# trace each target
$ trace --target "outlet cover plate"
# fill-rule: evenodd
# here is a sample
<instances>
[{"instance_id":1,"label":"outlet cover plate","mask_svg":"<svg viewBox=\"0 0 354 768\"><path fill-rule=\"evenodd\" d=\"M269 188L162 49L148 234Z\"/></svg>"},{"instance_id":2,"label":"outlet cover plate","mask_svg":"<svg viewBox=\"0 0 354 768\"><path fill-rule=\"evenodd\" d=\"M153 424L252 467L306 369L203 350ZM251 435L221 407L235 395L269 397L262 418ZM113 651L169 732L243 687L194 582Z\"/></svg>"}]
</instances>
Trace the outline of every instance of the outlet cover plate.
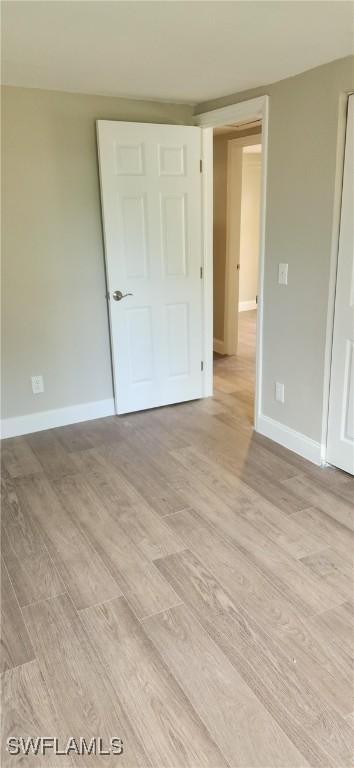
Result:
<instances>
[{"instance_id":1,"label":"outlet cover plate","mask_svg":"<svg viewBox=\"0 0 354 768\"><path fill-rule=\"evenodd\" d=\"M278 284L285 285L289 284L288 283L288 264L286 263L279 263L278 268Z\"/></svg>"},{"instance_id":2,"label":"outlet cover plate","mask_svg":"<svg viewBox=\"0 0 354 768\"><path fill-rule=\"evenodd\" d=\"M275 399L277 402L284 403L285 395L284 388L284 384L280 382L276 382L275 385Z\"/></svg>"},{"instance_id":3,"label":"outlet cover plate","mask_svg":"<svg viewBox=\"0 0 354 768\"><path fill-rule=\"evenodd\" d=\"M31 377L32 389L33 393L36 394L43 393L44 391L44 387L43 376L39 375L36 375Z\"/></svg>"}]
</instances>

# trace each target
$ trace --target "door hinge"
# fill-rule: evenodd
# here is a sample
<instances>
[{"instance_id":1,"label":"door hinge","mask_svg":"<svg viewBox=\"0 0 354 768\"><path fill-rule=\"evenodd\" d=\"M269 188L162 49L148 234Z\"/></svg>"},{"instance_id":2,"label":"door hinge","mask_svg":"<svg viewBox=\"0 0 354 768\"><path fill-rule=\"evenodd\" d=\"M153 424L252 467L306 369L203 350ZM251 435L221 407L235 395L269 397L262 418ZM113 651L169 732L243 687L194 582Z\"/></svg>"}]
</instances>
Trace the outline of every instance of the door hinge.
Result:
<instances>
[{"instance_id":1,"label":"door hinge","mask_svg":"<svg viewBox=\"0 0 354 768\"><path fill-rule=\"evenodd\" d=\"M258 304L258 295L256 295L256 304Z\"/></svg>"},{"instance_id":2,"label":"door hinge","mask_svg":"<svg viewBox=\"0 0 354 768\"><path fill-rule=\"evenodd\" d=\"M201 361L201 371L205 370L204 369L204 363L205 362Z\"/></svg>"},{"instance_id":3,"label":"door hinge","mask_svg":"<svg viewBox=\"0 0 354 768\"><path fill-rule=\"evenodd\" d=\"M200 270L200 279L204 278L203 277L203 268L201 265Z\"/></svg>"},{"instance_id":4,"label":"door hinge","mask_svg":"<svg viewBox=\"0 0 354 768\"><path fill-rule=\"evenodd\" d=\"M203 162L201 158L200 160L200 173L202 173L203 169Z\"/></svg>"}]
</instances>

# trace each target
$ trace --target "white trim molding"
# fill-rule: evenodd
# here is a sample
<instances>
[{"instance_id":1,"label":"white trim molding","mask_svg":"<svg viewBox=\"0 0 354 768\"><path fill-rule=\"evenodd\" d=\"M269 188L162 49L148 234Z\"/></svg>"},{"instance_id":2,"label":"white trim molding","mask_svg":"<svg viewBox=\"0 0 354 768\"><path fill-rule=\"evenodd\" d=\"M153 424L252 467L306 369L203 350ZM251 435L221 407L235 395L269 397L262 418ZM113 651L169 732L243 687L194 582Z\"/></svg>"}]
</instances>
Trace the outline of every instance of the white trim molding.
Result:
<instances>
[{"instance_id":1,"label":"white trim molding","mask_svg":"<svg viewBox=\"0 0 354 768\"><path fill-rule=\"evenodd\" d=\"M1 420L1 439L14 437L67 425L95 419L113 415L115 414L114 401L112 397L104 400L84 403L52 410L42 411L15 417L6 418Z\"/></svg>"},{"instance_id":2,"label":"white trim molding","mask_svg":"<svg viewBox=\"0 0 354 768\"><path fill-rule=\"evenodd\" d=\"M256 300L247 300L249 301L245 301L239 302L238 309L239 312L241 312L253 310L257 309L257 304Z\"/></svg>"},{"instance_id":3,"label":"white trim molding","mask_svg":"<svg viewBox=\"0 0 354 768\"><path fill-rule=\"evenodd\" d=\"M200 127L204 128L221 126L239 122L249 123L258 120L262 120L264 116L264 106L267 95L235 103L231 105L195 115L195 124Z\"/></svg>"},{"instance_id":4,"label":"white trim molding","mask_svg":"<svg viewBox=\"0 0 354 768\"><path fill-rule=\"evenodd\" d=\"M224 341L219 339L214 338L213 341L213 351L219 354L225 354L224 349Z\"/></svg>"},{"instance_id":5,"label":"white trim molding","mask_svg":"<svg viewBox=\"0 0 354 768\"><path fill-rule=\"evenodd\" d=\"M201 130L202 168L202 226L203 248L203 279L201 283L203 298L203 359L204 363L203 382L203 394L205 398L213 395L213 133L212 129Z\"/></svg>"},{"instance_id":6,"label":"white trim molding","mask_svg":"<svg viewBox=\"0 0 354 768\"><path fill-rule=\"evenodd\" d=\"M322 448L321 443L317 442L305 435L296 431L289 427L267 416L260 414L258 420L257 431L275 442L296 453L311 462L317 465L323 465Z\"/></svg>"}]
</instances>

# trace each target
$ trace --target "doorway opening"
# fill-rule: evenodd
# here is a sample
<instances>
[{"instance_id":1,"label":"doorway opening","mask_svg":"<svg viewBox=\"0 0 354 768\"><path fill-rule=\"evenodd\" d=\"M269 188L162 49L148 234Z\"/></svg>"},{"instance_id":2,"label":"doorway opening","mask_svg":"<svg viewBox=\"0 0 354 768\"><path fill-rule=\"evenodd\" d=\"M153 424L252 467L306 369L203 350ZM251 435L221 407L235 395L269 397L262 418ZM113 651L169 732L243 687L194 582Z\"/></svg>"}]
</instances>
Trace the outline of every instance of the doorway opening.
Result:
<instances>
[{"instance_id":1,"label":"doorway opening","mask_svg":"<svg viewBox=\"0 0 354 768\"><path fill-rule=\"evenodd\" d=\"M223 399L228 394L233 413L237 415L241 424L254 427L254 409L256 374L256 349L257 303L259 280L260 227L262 158L262 128L261 119L249 123L231 124L214 127L213 134L213 282L214 317L213 338L214 360L214 395Z\"/></svg>"}]
</instances>

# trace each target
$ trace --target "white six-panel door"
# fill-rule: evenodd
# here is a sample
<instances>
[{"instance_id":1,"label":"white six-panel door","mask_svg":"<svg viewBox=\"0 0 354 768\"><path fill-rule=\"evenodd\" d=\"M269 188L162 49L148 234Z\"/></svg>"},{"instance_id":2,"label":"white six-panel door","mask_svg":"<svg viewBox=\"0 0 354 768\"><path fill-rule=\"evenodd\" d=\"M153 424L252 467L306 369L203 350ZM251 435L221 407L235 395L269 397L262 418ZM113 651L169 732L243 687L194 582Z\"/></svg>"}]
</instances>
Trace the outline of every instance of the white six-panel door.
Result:
<instances>
[{"instance_id":1,"label":"white six-panel door","mask_svg":"<svg viewBox=\"0 0 354 768\"><path fill-rule=\"evenodd\" d=\"M195 127L103 121L98 121L97 125L101 188L115 392L116 411L120 414L202 397L202 311L201 176L200 172L201 142L200 129ZM116 301L113 294L118 291L128 295Z\"/></svg>"},{"instance_id":2,"label":"white six-panel door","mask_svg":"<svg viewBox=\"0 0 354 768\"><path fill-rule=\"evenodd\" d=\"M349 97L342 200L335 307L331 375L328 432L327 457L328 462L354 475L354 96Z\"/></svg>"}]
</instances>

